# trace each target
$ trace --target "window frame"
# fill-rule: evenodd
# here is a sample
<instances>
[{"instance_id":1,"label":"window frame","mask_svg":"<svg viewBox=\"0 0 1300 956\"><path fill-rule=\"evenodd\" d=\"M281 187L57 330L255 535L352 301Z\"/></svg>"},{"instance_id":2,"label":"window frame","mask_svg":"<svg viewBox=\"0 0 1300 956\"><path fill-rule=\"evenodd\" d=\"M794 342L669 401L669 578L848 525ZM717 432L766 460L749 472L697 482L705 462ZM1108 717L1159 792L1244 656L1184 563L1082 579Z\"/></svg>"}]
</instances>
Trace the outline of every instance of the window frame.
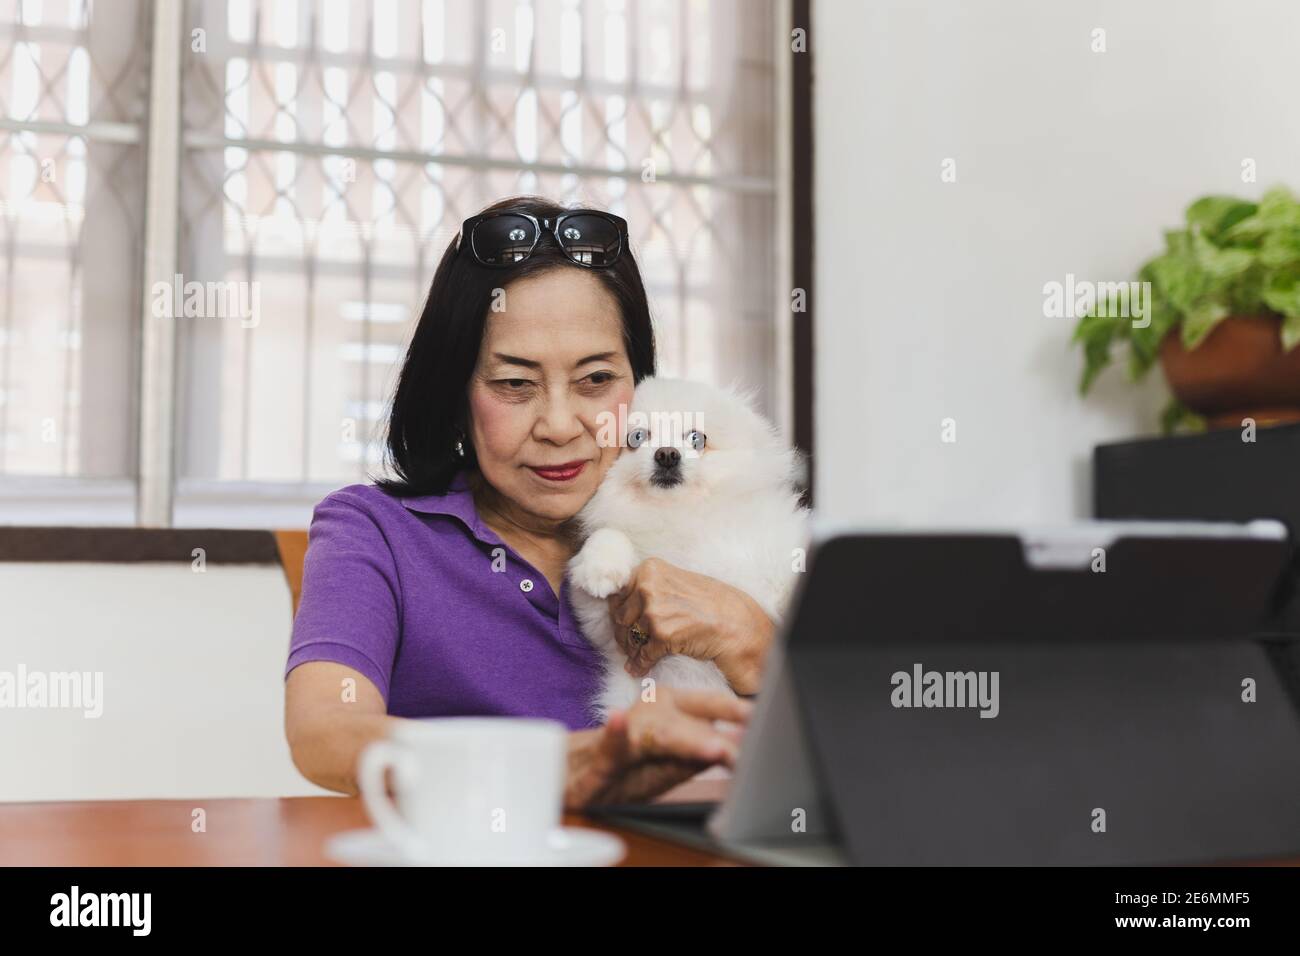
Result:
<instances>
[{"instance_id":1,"label":"window frame","mask_svg":"<svg viewBox=\"0 0 1300 956\"><path fill-rule=\"evenodd\" d=\"M218 139L183 129L182 104L188 4L174 0L147 0L150 24L149 91L141 124L91 122L86 125L20 123L0 117L0 129L35 129L130 143L144 142L146 171L142 299L139 310L139 373L135 423L138 437L135 474L121 478L57 477L0 474L0 523L69 523L173 527L207 525L207 515L219 516L222 527L306 527L313 506L338 483L197 480L179 477L176 423L181 401L176 379L179 363L176 320L153 316L151 290L155 281L170 281L180 269L181 169L187 149L209 149L227 146L256 147L259 142ZM776 268L771 276L776 365L774 403L779 429L806 452L811 452L811 312L792 314L790 290L803 287L811 303L811 246L799 238L811 232L811 139L798 133L808 119L811 102L811 53L791 54L791 34L796 24L808 28L809 0L778 0L773 4L777 117L773 126L776 163L772 183L776 201ZM275 142L275 150L321 152L364 159L391 158L391 152L360 147L323 148L316 144ZM740 177L719 176L702 181L754 188ZM553 170L543 163L533 165L540 171L584 172L569 167ZM404 158L427 161L434 155L401 153ZM437 156L437 162L464 163L466 158ZM675 180L690 183L700 178L685 173ZM528 163L511 163L510 169L530 168ZM586 172L610 175L605 169Z\"/></svg>"}]
</instances>

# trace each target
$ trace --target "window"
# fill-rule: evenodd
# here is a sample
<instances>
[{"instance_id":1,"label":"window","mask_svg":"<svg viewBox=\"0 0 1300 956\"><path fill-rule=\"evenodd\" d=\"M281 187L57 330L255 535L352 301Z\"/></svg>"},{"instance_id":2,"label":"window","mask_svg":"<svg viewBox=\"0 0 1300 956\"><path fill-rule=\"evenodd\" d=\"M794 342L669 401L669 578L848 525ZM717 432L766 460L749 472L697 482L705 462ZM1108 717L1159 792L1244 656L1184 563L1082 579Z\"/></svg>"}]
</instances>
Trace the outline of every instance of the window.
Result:
<instances>
[{"instance_id":1,"label":"window","mask_svg":"<svg viewBox=\"0 0 1300 956\"><path fill-rule=\"evenodd\" d=\"M144 166L141 125L146 108L147 5L129 0L113 3L112 16L94 16L90 0L25 0L0 6L0 474L17 495L26 496L38 489L64 500L74 521L130 521L130 483L136 451L134 404L139 345L136 331L141 298ZM19 496L0 504L0 520L24 520L29 510ZM70 479L96 479L93 489Z\"/></svg>"},{"instance_id":2,"label":"window","mask_svg":"<svg viewBox=\"0 0 1300 956\"><path fill-rule=\"evenodd\" d=\"M305 524L312 504L330 489L381 472L384 417L402 355L438 258L465 218L504 194L535 193L611 209L628 220L651 300L664 373L756 385L768 412L779 419L786 386L777 348L777 152L776 3L759 0L191 0L185 5L179 140L178 306L191 288L227 297L214 315L199 307L175 319L174 518L177 524ZM49 303L39 314L16 318L50 334L61 323L85 342L94 323L118 351L89 357L101 377L92 404L117 430L99 439L33 451L25 438L0 466L0 474L130 477L135 471L137 329L149 299L143 287L142 224L132 221L131 244L101 233L102 271L127 288L89 287L97 307L89 317L66 302L70 271L91 261L80 251L47 258L40 283ZM144 209L140 123L147 123L147 100L111 116L131 141L111 145L134 175L106 174L96 188L125 213ZM30 392L29 376L66 404L88 388L57 369L77 364L48 344L38 360L5 342L0 355L25 373L0 372L5 394ZM150 3L143 3L132 32L101 2L72 4L82 18L62 42L100 54L82 35L111 30L124 64L147 52ZM5 162L22 164L22 137L41 136L37 113L13 114ZM71 218L72 198L43 194L42 201ZM69 3L21 3L47 19ZM66 54L42 51L39 70L57 70ZM139 68L125 88L141 89L149 78Z\"/></svg>"}]
</instances>

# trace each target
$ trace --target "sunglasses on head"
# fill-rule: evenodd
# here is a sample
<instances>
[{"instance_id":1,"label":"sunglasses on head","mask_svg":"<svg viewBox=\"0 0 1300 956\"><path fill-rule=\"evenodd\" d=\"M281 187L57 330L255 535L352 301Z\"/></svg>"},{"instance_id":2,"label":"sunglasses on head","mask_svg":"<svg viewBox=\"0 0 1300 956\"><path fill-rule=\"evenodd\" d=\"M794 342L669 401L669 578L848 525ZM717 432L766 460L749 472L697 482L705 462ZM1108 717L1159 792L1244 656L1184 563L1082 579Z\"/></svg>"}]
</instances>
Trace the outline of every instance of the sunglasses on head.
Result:
<instances>
[{"instance_id":1,"label":"sunglasses on head","mask_svg":"<svg viewBox=\"0 0 1300 956\"><path fill-rule=\"evenodd\" d=\"M627 223L622 218L599 210L577 209L567 211L554 218L538 219L529 213L507 210L485 213L465 220L460 234L460 252L487 266L505 267L525 260L532 254L545 231L551 234L567 258L580 265L593 268L607 267L616 262L627 244Z\"/></svg>"}]
</instances>

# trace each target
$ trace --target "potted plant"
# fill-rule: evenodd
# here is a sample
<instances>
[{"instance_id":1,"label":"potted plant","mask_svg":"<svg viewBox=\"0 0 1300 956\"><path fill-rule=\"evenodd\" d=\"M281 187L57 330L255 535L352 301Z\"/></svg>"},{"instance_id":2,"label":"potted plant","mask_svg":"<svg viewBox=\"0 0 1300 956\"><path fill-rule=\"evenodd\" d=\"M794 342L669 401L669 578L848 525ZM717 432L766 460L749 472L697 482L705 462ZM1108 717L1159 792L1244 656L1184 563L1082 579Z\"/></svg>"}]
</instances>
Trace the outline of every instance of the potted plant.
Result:
<instances>
[{"instance_id":1,"label":"potted plant","mask_svg":"<svg viewBox=\"0 0 1300 956\"><path fill-rule=\"evenodd\" d=\"M1248 416L1261 425L1300 420L1300 239L1300 202L1284 187L1270 190L1258 203L1230 197L1206 196L1187 207L1185 227L1165 232L1165 251L1142 266L1138 280L1150 284L1149 312L1138 322L1111 297L1103 297L1079 320L1073 336L1086 356L1079 392L1086 394L1099 372L1111 363L1113 345L1126 343L1130 376L1140 380L1158 360L1174 397L1161 418L1166 433L1180 427L1239 427Z\"/></svg>"}]
</instances>

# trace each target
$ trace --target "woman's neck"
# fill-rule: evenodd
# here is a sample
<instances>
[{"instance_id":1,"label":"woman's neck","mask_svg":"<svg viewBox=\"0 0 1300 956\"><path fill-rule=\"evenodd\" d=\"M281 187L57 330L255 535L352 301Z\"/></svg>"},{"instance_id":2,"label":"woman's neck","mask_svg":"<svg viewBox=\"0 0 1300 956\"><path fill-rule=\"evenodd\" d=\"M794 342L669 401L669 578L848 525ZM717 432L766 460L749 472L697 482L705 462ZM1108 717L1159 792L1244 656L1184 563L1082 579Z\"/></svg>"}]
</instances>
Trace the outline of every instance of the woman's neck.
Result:
<instances>
[{"instance_id":1,"label":"woman's neck","mask_svg":"<svg viewBox=\"0 0 1300 956\"><path fill-rule=\"evenodd\" d=\"M563 564L576 550L575 530L572 521L547 519L525 511L503 496L476 472L471 476L470 483L476 508L482 520L505 541L521 553L528 551L557 560Z\"/></svg>"}]
</instances>

